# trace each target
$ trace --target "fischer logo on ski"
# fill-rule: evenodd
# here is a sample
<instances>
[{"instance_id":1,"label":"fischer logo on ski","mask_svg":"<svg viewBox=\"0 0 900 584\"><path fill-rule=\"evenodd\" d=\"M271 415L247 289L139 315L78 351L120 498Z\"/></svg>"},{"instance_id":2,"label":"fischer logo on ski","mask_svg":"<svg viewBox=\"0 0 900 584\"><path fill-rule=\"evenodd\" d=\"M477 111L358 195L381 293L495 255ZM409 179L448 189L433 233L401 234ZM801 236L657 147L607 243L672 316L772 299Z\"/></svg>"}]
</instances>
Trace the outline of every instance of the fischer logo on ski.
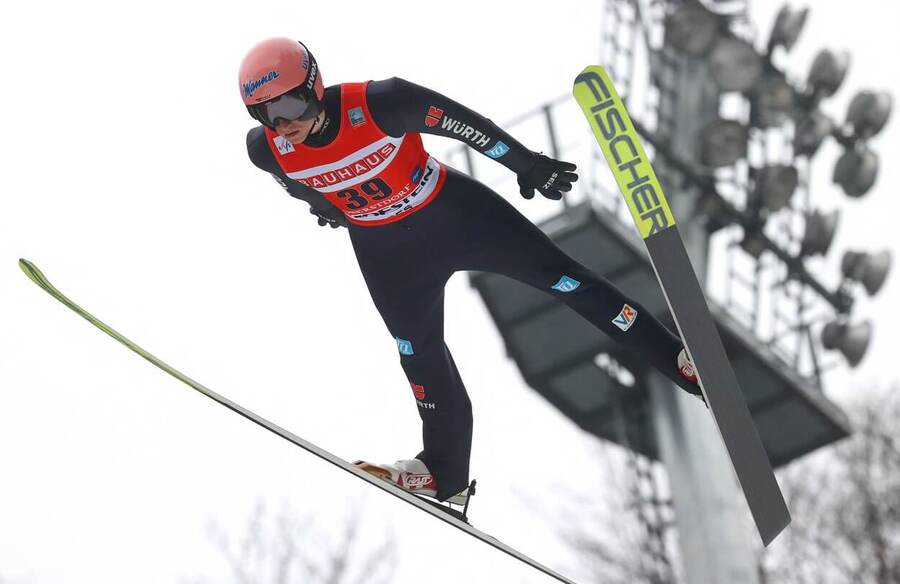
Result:
<instances>
[{"instance_id":1,"label":"fischer logo on ski","mask_svg":"<svg viewBox=\"0 0 900 584\"><path fill-rule=\"evenodd\" d=\"M576 79L576 90L580 89L583 95L589 91L591 100L590 108L584 112L595 124L595 135L602 150L624 195L634 220L644 239L676 224L651 164L632 126L627 111L606 76L589 67Z\"/></svg>"}]
</instances>

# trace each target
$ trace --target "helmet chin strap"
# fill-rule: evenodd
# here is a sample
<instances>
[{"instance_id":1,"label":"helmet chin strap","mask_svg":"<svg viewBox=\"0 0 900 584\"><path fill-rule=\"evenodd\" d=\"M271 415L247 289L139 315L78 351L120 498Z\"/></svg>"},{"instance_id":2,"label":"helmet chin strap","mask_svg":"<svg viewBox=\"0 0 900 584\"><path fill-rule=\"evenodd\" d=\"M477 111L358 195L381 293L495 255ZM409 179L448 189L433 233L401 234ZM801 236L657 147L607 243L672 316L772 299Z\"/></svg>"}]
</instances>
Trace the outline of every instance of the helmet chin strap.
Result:
<instances>
[{"instance_id":1,"label":"helmet chin strap","mask_svg":"<svg viewBox=\"0 0 900 584\"><path fill-rule=\"evenodd\" d=\"M319 133L326 125L326 117L324 108L317 117L315 122L311 130L310 129L310 134Z\"/></svg>"}]
</instances>

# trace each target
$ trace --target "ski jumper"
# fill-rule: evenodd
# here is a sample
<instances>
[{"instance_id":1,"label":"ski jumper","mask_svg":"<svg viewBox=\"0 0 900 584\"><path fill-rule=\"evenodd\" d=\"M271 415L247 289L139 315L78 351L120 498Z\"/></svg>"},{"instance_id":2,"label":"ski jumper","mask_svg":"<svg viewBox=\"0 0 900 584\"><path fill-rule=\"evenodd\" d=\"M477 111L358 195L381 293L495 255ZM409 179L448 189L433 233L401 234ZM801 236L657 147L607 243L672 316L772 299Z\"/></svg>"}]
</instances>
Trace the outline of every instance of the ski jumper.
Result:
<instances>
[{"instance_id":1,"label":"ski jumper","mask_svg":"<svg viewBox=\"0 0 900 584\"><path fill-rule=\"evenodd\" d=\"M345 84L326 88L324 128L300 145L292 145L262 126L252 129L247 136L248 153L256 166L269 172L293 196L307 201L314 210L335 207L346 215L353 250L373 301L394 340L422 422L424 448L416 457L424 462L438 482L438 499L443 500L467 487L473 423L471 402L443 334L444 287L453 272L475 270L505 275L557 297L613 339L641 355L669 379L687 390L687 383L677 372L676 357L683 345L680 340L641 305L559 249L551 239L493 190L464 174L438 162L423 149L420 132L456 138L517 173L528 171L535 155L486 118L433 91L395 77L387 80ZM627 314L625 331L612 321L620 321L626 304L634 310Z\"/></svg>"}]
</instances>

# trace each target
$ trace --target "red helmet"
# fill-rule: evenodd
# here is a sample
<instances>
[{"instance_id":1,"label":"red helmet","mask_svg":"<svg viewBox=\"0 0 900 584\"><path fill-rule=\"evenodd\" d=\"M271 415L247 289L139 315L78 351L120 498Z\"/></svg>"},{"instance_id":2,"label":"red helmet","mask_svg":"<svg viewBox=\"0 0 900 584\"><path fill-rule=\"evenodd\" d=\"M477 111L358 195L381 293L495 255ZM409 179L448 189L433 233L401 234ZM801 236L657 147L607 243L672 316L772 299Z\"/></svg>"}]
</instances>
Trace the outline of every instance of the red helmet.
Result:
<instances>
[{"instance_id":1,"label":"red helmet","mask_svg":"<svg viewBox=\"0 0 900 584\"><path fill-rule=\"evenodd\" d=\"M274 129L278 119L293 120L306 120L314 118L321 112L324 87L315 59L302 43L288 38L271 38L259 43L248 52L240 66L239 81L242 98L251 116L266 126Z\"/></svg>"}]
</instances>

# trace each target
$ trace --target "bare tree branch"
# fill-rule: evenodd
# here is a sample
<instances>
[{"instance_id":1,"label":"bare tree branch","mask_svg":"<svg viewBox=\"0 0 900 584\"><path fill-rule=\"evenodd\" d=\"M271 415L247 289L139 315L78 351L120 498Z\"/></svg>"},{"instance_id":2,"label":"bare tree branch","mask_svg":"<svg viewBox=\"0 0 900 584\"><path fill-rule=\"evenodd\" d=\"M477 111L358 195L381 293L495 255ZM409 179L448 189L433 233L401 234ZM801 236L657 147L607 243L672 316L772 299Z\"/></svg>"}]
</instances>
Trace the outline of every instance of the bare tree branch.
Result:
<instances>
[{"instance_id":1,"label":"bare tree branch","mask_svg":"<svg viewBox=\"0 0 900 584\"><path fill-rule=\"evenodd\" d=\"M555 528L561 540L575 553L576 564L571 568L591 579L602 575L603 584L661 584L660 559L650 552L653 546L637 512L642 504L634 478L628 470L625 451L619 446L598 442L593 450L598 464L591 468L583 468L578 472L583 484L590 484L593 488L592 492L577 491L569 484L553 485L554 496L540 501L523 493L516 493L530 508L540 511ZM547 499L558 502L552 508L548 508Z\"/></svg>"},{"instance_id":2,"label":"bare tree branch","mask_svg":"<svg viewBox=\"0 0 900 584\"><path fill-rule=\"evenodd\" d=\"M758 549L758 571L761 584L900 584L900 386L892 389L862 393L860 401L847 409L855 430L854 435L788 466L777 473L795 521L772 546ZM597 486L591 493L574 491L569 484L554 487L554 500L559 502L555 509L543 511L556 526L561 538L576 553L579 572L612 584L678 582L681 575L677 569L661 580L658 552L635 512L644 509L632 474L627 472L622 449L605 443L597 448L601 478L583 477L583 483ZM543 500L529 507L540 509L547 506ZM597 472L596 468L580 470L581 474Z\"/></svg>"},{"instance_id":3,"label":"bare tree branch","mask_svg":"<svg viewBox=\"0 0 900 584\"><path fill-rule=\"evenodd\" d=\"M761 554L760 565L767 584L900 584L900 423L900 387L884 391L867 391L859 402L847 410L857 431L849 438L778 473L795 520L782 539Z\"/></svg>"},{"instance_id":4,"label":"bare tree branch","mask_svg":"<svg viewBox=\"0 0 900 584\"><path fill-rule=\"evenodd\" d=\"M327 530L316 529L311 515L298 515L286 508L273 518L260 500L249 517L244 531L235 546L222 528L214 524L210 528L211 540L219 549L231 570L233 581L239 584L373 584L390 582L397 562L395 538L392 531L385 537L379 533L378 540L383 542L374 550L366 551L361 532L361 502L351 507L345 520L338 520L340 529L337 538L333 541Z\"/></svg>"}]
</instances>

